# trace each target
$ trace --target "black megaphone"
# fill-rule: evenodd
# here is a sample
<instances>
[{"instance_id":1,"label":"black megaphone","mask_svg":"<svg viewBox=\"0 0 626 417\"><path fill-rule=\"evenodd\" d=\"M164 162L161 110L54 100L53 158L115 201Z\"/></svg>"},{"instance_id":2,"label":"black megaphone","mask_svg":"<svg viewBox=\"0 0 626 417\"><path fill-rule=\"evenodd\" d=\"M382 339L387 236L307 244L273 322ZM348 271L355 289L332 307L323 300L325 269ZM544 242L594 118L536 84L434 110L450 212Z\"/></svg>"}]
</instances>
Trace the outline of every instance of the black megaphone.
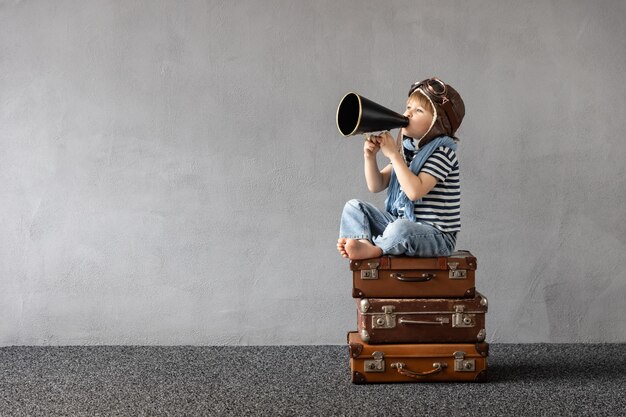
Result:
<instances>
[{"instance_id":1,"label":"black megaphone","mask_svg":"<svg viewBox=\"0 0 626 417\"><path fill-rule=\"evenodd\" d=\"M339 132L344 136L348 136L379 131L390 130L395 128L408 126L409 120L408 118L385 107L353 92L348 92L341 100L337 109L336 121Z\"/></svg>"}]
</instances>

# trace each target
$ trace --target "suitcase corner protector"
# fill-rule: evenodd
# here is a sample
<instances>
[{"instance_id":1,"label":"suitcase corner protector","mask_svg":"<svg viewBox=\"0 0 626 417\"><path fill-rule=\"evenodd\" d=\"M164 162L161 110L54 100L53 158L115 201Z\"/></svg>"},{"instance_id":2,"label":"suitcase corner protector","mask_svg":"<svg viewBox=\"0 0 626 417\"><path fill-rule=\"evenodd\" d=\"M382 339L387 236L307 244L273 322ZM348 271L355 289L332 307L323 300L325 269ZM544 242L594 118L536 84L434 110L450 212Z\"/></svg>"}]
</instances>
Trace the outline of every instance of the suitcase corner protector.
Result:
<instances>
[{"instance_id":1,"label":"suitcase corner protector","mask_svg":"<svg viewBox=\"0 0 626 417\"><path fill-rule=\"evenodd\" d=\"M352 383L357 384L363 384L367 383L367 381L363 374L357 371L353 371L352 374Z\"/></svg>"},{"instance_id":2,"label":"suitcase corner protector","mask_svg":"<svg viewBox=\"0 0 626 417\"><path fill-rule=\"evenodd\" d=\"M363 345L358 343L349 343L349 352L351 357L354 358L358 358L361 354L363 349Z\"/></svg>"},{"instance_id":3,"label":"suitcase corner protector","mask_svg":"<svg viewBox=\"0 0 626 417\"><path fill-rule=\"evenodd\" d=\"M360 263L359 261L351 260L350 259L349 266L350 270L353 271L359 270Z\"/></svg>"},{"instance_id":4,"label":"suitcase corner protector","mask_svg":"<svg viewBox=\"0 0 626 417\"><path fill-rule=\"evenodd\" d=\"M476 270L478 269L477 262L477 258L472 256L468 258L468 265L469 265L471 269Z\"/></svg>"},{"instance_id":5,"label":"suitcase corner protector","mask_svg":"<svg viewBox=\"0 0 626 417\"><path fill-rule=\"evenodd\" d=\"M474 380L476 382L487 382L488 380L488 374L487 369L483 369L477 374Z\"/></svg>"},{"instance_id":6,"label":"suitcase corner protector","mask_svg":"<svg viewBox=\"0 0 626 417\"><path fill-rule=\"evenodd\" d=\"M489 352L489 345L488 343L483 341L476 344L476 349L479 354L483 357L487 357Z\"/></svg>"}]
</instances>

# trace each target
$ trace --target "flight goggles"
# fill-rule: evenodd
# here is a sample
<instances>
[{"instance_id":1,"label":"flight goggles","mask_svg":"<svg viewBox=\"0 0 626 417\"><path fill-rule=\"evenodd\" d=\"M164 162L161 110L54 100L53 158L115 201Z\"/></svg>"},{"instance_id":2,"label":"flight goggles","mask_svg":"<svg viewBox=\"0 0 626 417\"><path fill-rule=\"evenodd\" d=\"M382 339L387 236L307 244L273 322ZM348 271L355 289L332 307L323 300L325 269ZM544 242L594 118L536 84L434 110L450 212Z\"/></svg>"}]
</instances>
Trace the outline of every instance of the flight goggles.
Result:
<instances>
[{"instance_id":1,"label":"flight goggles","mask_svg":"<svg viewBox=\"0 0 626 417\"><path fill-rule=\"evenodd\" d=\"M459 128L460 123L451 103L447 96L448 90L448 86L443 81L435 77L434 77L412 84L408 94L409 96L419 89L430 97L434 103L440 104L449 120L452 128L452 132L455 132Z\"/></svg>"}]
</instances>

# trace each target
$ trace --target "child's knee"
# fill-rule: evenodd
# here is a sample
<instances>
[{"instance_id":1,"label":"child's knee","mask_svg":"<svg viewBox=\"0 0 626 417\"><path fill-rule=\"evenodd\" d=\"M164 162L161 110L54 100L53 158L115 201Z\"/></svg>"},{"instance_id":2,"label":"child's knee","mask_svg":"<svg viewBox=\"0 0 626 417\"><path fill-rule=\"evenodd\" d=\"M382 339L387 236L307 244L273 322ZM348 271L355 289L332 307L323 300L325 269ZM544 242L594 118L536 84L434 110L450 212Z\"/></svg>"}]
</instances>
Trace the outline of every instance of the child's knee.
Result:
<instances>
[{"instance_id":1,"label":"child's knee","mask_svg":"<svg viewBox=\"0 0 626 417\"><path fill-rule=\"evenodd\" d=\"M409 237L410 233L410 226L413 222L407 219L398 219L388 225L383 234L384 237L392 237L398 239L404 239Z\"/></svg>"},{"instance_id":2,"label":"child's knee","mask_svg":"<svg viewBox=\"0 0 626 417\"><path fill-rule=\"evenodd\" d=\"M358 210L356 211L361 211L361 201L357 199L350 199L344 206L343 212L352 211Z\"/></svg>"}]
</instances>

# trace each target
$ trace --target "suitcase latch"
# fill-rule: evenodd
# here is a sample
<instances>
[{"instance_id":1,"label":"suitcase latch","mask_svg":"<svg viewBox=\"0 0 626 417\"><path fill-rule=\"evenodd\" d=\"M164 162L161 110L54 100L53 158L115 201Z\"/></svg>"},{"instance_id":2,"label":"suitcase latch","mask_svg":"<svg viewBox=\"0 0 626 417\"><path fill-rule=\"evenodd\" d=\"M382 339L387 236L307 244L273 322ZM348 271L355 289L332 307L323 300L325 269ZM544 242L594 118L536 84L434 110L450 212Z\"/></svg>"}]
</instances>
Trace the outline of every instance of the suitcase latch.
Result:
<instances>
[{"instance_id":1,"label":"suitcase latch","mask_svg":"<svg viewBox=\"0 0 626 417\"><path fill-rule=\"evenodd\" d=\"M475 372L475 359L465 359L465 352L457 351L453 353L455 361L454 370L458 372Z\"/></svg>"},{"instance_id":2,"label":"suitcase latch","mask_svg":"<svg viewBox=\"0 0 626 417\"><path fill-rule=\"evenodd\" d=\"M378 263L372 262L367 264L367 266L371 269L367 269L361 270L361 279L367 280L371 280L378 279L378 268L380 264Z\"/></svg>"},{"instance_id":3,"label":"suitcase latch","mask_svg":"<svg viewBox=\"0 0 626 417\"><path fill-rule=\"evenodd\" d=\"M396 316L393 312L396 306L390 305L385 305L387 306L382 306L383 314L372 314L372 329L387 329L396 327Z\"/></svg>"},{"instance_id":4,"label":"suitcase latch","mask_svg":"<svg viewBox=\"0 0 626 417\"><path fill-rule=\"evenodd\" d=\"M448 263L449 271L449 279L467 279L467 271L465 270L460 269L462 270L457 269L459 264L458 262L450 262Z\"/></svg>"},{"instance_id":5,"label":"suitcase latch","mask_svg":"<svg viewBox=\"0 0 626 417\"><path fill-rule=\"evenodd\" d=\"M465 306L461 305L457 305L453 307L455 308L455 312L452 316L452 327L462 327L460 328L474 327L476 323L476 319L475 318L476 314L470 314L464 313Z\"/></svg>"},{"instance_id":6,"label":"suitcase latch","mask_svg":"<svg viewBox=\"0 0 626 417\"><path fill-rule=\"evenodd\" d=\"M372 355L374 359L366 360L364 362L364 372L385 372L385 368L384 353L379 351L375 351Z\"/></svg>"}]
</instances>

